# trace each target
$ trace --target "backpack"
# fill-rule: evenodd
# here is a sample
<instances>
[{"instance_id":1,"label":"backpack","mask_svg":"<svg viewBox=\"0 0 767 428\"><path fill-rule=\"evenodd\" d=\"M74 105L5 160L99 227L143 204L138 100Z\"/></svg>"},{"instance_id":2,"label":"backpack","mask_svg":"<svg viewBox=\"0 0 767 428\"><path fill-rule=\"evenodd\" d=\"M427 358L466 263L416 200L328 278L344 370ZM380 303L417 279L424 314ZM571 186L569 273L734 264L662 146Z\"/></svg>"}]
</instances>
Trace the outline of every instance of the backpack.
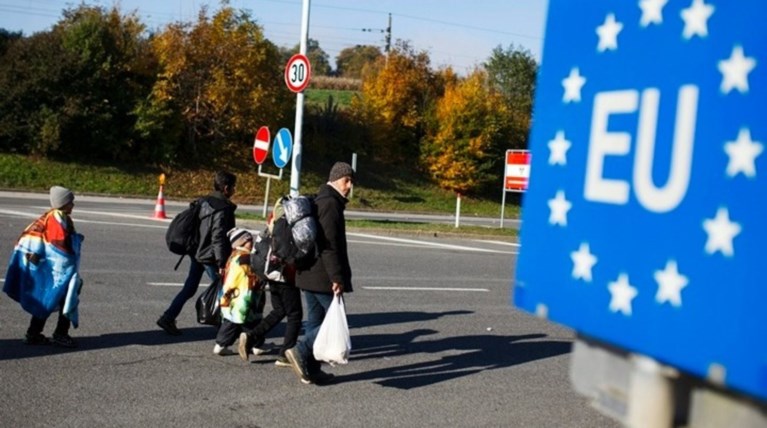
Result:
<instances>
[{"instance_id":1,"label":"backpack","mask_svg":"<svg viewBox=\"0 0 767 428\"><path fill-rule=\"evenodd\" d=\"M272 213L273 217L265 231L256 240L251 260L251 269L262 279L283 282L290 280L296 266L310 266L318 253L316 244L317 226L317 211L313 196L300 196L294 197L284 196L279 198Z\"/></svg>"},{"instance_id":2,"label":"backpack","mask_svg":"<svg viewBox=\"0 0 767 428\"><path fill-rule=\"evenodd\" d=\"M199 216L202 203L205 198L200 198L191 202L188 208L176 215L171 222L166 232L166 244L169 250L173 253L181 256L174 268L175 271L180 264L185 255L194 256L198 248L200 240L199 231L199 227L202 219Z\"/></svg>"}]
</instances>

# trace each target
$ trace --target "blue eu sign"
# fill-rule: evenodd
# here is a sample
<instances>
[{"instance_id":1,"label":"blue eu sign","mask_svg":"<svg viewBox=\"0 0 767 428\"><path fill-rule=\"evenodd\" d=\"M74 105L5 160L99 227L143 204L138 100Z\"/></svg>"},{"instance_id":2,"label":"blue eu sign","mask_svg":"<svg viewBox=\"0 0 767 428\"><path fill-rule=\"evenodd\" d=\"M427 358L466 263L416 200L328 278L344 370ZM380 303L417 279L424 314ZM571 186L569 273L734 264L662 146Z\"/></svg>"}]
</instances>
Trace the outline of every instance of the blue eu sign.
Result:
<instances>
[{"instance_id":1,"label":"blue eu sign","mask_svg":"<svg viewBox=\"0 0 767 428\"><path fill-rule=\"evenodd\" d=\"M516 306L571 327L578 332L633 352L644 354L724 386L767 399L767 191L767 47L767 2L760 0L737 1L687 0L587 1L551 0L542 62L538 78L531 147L532 159L530 186L523 205L522 247L512 296Z\"/></svg>"}]
</instances>

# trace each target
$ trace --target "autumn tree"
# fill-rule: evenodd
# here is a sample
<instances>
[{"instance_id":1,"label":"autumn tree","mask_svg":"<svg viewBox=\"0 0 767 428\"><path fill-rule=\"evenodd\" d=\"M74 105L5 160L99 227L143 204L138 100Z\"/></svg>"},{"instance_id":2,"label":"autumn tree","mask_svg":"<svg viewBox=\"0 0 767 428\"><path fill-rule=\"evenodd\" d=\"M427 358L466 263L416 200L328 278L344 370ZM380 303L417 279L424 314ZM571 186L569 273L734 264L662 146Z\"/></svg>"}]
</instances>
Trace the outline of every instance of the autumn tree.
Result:
<instances>
[{"instance_id":1,"label":"autumn tree","mask_svg":"<svg viewBox=\"0 0 767 428\"><path fill-rule=\"evenodd\" d=\"M206 8L201 8L196 24L171 24L153 39L153 47L162 67L150 98L138 110L141 119L139 125L146 136L160 136L166 154L179 154L182 143L193 158L204 152L207 156L241 150L243 142L250 139L254 129L263 124L281 124L290 108L290 98L282 79L283 65L280 60L278 49L264 37L262 29L244 12L236 13L231 7L224 7L211 18L207 16ZM183 129L174 126L174 121L183 124Z\"/></svg>"},{"instance_id":2,"label":"autumn tree","mask_svg":"<svg viewBox=\"0 0 767 428\"><path fill-rule=\"evenodd\" d=\"M368 126L371 132L368 148L372 155L383 161L396 162L406 159L418 158L420 152L419 143L425 133L426 117L431 109L438 92L438 83L430 69L430 60L426 52L417 52L405 42L399 41L386 58L380 58L363 81L360 96L353 99L352 108L360 121Z\"/></svg>"},{"instance_id":3,"label":"autumn tree","mask_svg":"<svg viewBox=\"0 0 767 428\"><path fill-rule=\"evenodd\" d=\"M421 161L430 176L441 188L461 194L479 191L483 185L495 180L497 176L494 166L507 136L509 119L508 112L501 94L490 85L487 73L478 68L464 79L458 80L452 78L448 72L445 79L447 83L443 96L438 100L435 111L434 123L424 141Z\"/></svg>"},{"instance_id":4,"label":"autumn tree","mask_svg":"<svg viewBox=\"0 0 767 428\"><path fill-rule=\"evenodd\" d=\"M513 127L508 144L508 149L525 149L528 145L528 138L531 122L532 108L538 64L528 50L516 47L512 44L506 50L501 46L496 47L492 52L490 58L483 64L489 76L489 81L493 88L502 94L504 102L509 112Z\"/></svg>"},{"instance_id":5,"label":"autumn tree","mask_svg":"<svg viewBox=\"0 0 767 428\"><path fill-rule=\"evenodd\" d=\"M376 46L364 45L356 45L356 46L343 49L339 53L336 58L336 72L339 77L362 78L363 72L366 68L373 64L383 56L380 49Z\"/></svg>"}]
</instances>

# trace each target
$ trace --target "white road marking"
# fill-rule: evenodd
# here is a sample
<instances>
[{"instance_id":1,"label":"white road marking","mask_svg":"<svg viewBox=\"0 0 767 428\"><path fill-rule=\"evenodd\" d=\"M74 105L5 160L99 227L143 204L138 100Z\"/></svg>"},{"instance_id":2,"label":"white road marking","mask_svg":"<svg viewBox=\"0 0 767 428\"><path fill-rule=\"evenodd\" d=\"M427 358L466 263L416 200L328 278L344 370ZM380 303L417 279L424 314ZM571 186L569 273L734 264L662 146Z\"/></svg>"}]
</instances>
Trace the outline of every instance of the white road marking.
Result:
<instances>
[{"instance_id":1,"label":"white road marking","mask_svg":"<svg viewBox=\"0 0 767 428\"><path fill-rule=\"evenodd\" d=\"M423 241L401 238L355 233L347 233L347 235L365 238L387 241L431 247L449 249L468 251L502 254L516 254L515 252L511 252L464 246Z\"/></svg>"},{"instance_id":2,"label":"white road marking","mask_svg":"<svg viewBox=\"0 0 767 428\"><path fill-rule=\"evenodd\" d=\"M471 241L475 242L484 243L493 243L493 244L509 246L516 247L521 247L521 244L517 243L510 242L504 241L490 240L474 239Z\"/></svg>"},{"instance_id":3,"label":"white road marking","mask_svg":"<svg viewBox=\"0 0 767 428\"><path fill-rule=\"evenodd\" d=\"M77 211L74 212L73 217L75 224L89 223L90 224L99 224L121 226L131 226L149 228L167 229L167 225L163 224L142 224L128 223L110 222L91 220L83 219L77 217ZM18 211L0 209L0 214L3 214L28 218L37 218L43 213L34 214ZM124 215L114 215L117 217L124 217L140 219L144 218L147 220L152 220L151 218L147 217ZM103 214L107 215L110 213L89 212L96 214Z\"/></svg>"},{"instance_id":4,"label":"white road marking","mask_svg":"<svg viewBox=\"0 0 767 428\"><path fill-rule=\"evenodd\" d=\"M153 286L173 287L179 287L183 286L183 283L174 283L156 282L149 282L146 284Z\"/></svg>"},{"instance_id":5,"label":"white road marking","mask_svg":"<svg viewBox=\"0 0 767 428\"><path fill-rule=\"evenodd\" d=\"M156 219L152 218L149 214L145 215L140 215L120 213L97 211L83 210L75 208L73 215L75 218L78 213L86 214L101 215L122 218L129 218L143 220L149 220L161 222L168 223L172 220L172 218L164 219Z\"/></svg>"}]
</instances>

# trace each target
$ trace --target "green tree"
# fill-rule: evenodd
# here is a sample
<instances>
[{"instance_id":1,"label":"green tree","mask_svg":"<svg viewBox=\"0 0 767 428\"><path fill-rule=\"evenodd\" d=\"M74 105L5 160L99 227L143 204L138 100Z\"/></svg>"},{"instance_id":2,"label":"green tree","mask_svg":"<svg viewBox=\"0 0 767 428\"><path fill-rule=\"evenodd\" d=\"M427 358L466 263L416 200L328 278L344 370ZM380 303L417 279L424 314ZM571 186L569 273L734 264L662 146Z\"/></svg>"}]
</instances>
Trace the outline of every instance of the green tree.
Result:
<instances>
[{"instance_id":1,"label":"green tree","mask_svg":"<svg viewBox=\"0 0 767 428\"><path fill-rule=\"evenodd\" d=\"M172 24L153 39L153 46L162 68L149 100L138 110L141 117L139 124L148 136L159 131L170 121L173 134L164 134L162 140L167 153L188 153L192 159L203 153L207 156L240 153L244 142L252 139L252 132L260 125L281 124L290 108L290 97L281 77L284 67L280 60L278 48L264 38L262 29L244 12L236 13L232 8L224 7L210 19L205 8L201 9L195 26ZM172 122L178 120L183 124L183 128L173 127Z\"/></svg>"},{"instance_id":2,"label":"green tree","mask_svg":"<svg viewBox=\"0 0 767 428\"><path fill-rule=\"evenodd\" d=\"M0 67L0 89L4 94L0 103L0 137L6 149L45 155L91 159L133 159L138 145L132 130L134 122L131 112L137 100L146 97L154 75L151 58L147 58L148 46L141 35L145 29L135 15L123 16L115 7L108 11L102 8L83 6L64 11L64 17L48 32L42 32L11 44Z\"/></svg>"},{"instance_id":3,"label":"green tree","mask_svg":"<svg viewBox=\"0 0 767 428\"><path fill-rule=\"evenodd\" d=\"M340 51L336 59L336 72L339 77L362 78L365 68L370 66L383 57L379 48L375 46L365 45L357 45L357 46L346 48Z\"/></svg>"},{"instance_id":4,"label":"green tree","mask_svg":"<svg viewBox=\"0 0 767 428\"><path fill-rule=\"evenodd\" d=\"M323 76L329 75L332 71L329 62L329 56L320 46L317 40L309 38L307 41L306 57L309 59L312 75ZM291 56L300 52L300 44L296 44L292 49L281 49L281 55L283 60L281 63L284 67Z\"/></svg>"},{"instance_id":5,"label":"green tree","mask_svg":"<svg viewBox=\"0 0 767 428\"><path fill-rule=\"evenodd\" d=\"M495 159L503 156L499 152L507 136L509 119L507 110L500 93L488 84L488 76L484 70L478 69L462 80L449 79L444 94L437 103L434 116L435 126L430 127L430 131L424 140L421 161L431 177L441 188L461 194L480 191L483 185L496 181L497 173L494 169Z\"/></svg>"},{"instance_id":6,"label":"green tree","mask_svg":"<svg viewBox=\"0 0 767 428\"><path fill-rule=\"evenodd\" d=\"M0 57L5 54L10 44L17 40L18 40L22 37L22 33L18 32L10 32L4 29L0 28Z\"/></svg>"},{"instance_id":7,"label":"green tree","mask_svg":"<svg viewBox=\"0 0 767 428\"><path fill-rule=\"evenodd\" d=\"M508 149L525 149L528 145L528 138L531 121L533 100L538 67L537 63L528 50L516 47L512 44L505 49L499 45L493 50L489 59L484 64L491 85L502 94L505 103L509 111L513 127L510 137Z\"/></svg>"}]
</instances>

